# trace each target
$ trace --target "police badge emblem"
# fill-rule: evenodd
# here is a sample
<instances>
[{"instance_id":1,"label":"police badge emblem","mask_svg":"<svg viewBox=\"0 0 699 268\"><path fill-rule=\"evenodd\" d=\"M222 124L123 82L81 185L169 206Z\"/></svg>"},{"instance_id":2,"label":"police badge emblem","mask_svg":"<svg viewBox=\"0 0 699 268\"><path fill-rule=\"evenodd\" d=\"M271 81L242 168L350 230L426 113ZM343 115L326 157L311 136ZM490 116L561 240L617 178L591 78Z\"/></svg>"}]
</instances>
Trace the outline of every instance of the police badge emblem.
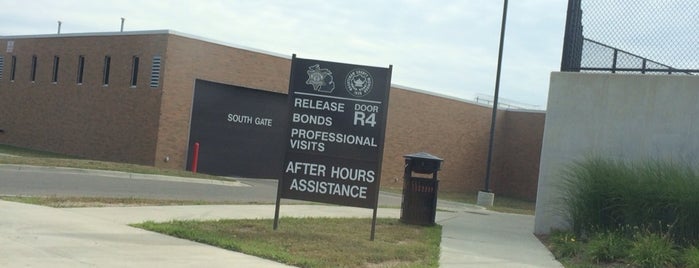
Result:
<instances>
[{"instance_id":1,"label":"police badge emblem","mask_svg":"<svg viewBox=\"0 0 699 268\"><path fill-rule=\"evenodd\" d=\"M319 64L315 64L315 65L308 67L307 74L308 74L308 78L306 82L307 85L312 85L314 90L319 92L328 93L332 93L335 87L335 84L333 80L332 72L328 69L324 68L320 68Z\"/></svg>"},{"instance_id":2,"label":"police badge emblem","mask_svg":"<svg viewBox=\"0 0 699 268\"><path fill-rule=\"evenodd\" d=\"M366 95L371 91L373 84L373 79L370 73L363 69L355 69L350 71L346 79L345 83L347 91L352 95L356 97L362 97Z\"/></svg>"}]
</instances>

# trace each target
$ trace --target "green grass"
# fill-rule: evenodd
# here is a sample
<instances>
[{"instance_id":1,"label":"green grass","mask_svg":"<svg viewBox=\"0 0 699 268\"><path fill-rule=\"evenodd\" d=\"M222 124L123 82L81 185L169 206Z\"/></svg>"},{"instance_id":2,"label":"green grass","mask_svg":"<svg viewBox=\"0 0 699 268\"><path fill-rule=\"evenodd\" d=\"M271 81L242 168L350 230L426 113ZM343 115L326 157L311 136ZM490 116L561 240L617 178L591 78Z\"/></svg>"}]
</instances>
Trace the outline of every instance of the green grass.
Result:
<instances>
[{"instance_id":1,"label":"green grass","mask_svg":"<svg viewBox=\"0 0 699 268\"><path fill-rule=\"evenodd\" d=\"M273 220L229 220L207 221L175 221L164 223L145 222L134 226L154 231L264 258L291 265L302 267L438 267L439 259L439 247L441 239L441 226L426 227L403 224L396 219L377 219L375 241L369 241L371 219L351 218L281 218L278 230L272 230Z\"/></svg>"},{"instance_id":2,"label":"green grass","mask_svg":"<svg viewBox=\"0 0 699 268\"><path fill-rule=\"evenodd\" d=\"M673 239L680 244L685 244L699 241L699 201L699 175L690 166L670 162L658 161L647 161L630 163L596 158L592 158L571 164L564 172L562 210L573 228L578 235L598 231L613 231L621 228L636 227L659 233L668 232Z\"/></svg>"},{"instance_id":3,"label":"green grass","mask_svg":"<svg viewBox=\"0 0 699 268\"><path fill-rule=\"evenodd\" d=\"M656 267L674 267L678 263L680 254L670 238L664 235L653 233L643 233L637 235L633 242L628 254L631 265L635 267L653 268Z\"/></svg>"},{"instance_id":4,"label":"green grass","mask_svg":"<svg viewBox=\"0 0 699 268\"><path fill-rule=\"evenodd\" d=\"M564 183L560 185L563 195L561 212L568 220L572 230L565 232L557 232L544 240L557 258L567 267L699 267L699 250L695 249L699 240L699 174L689 164L657 160L629 162L597 158L589 158L570 164L562 174Z\"/></svg>"},{"instance_id":5,"label":"green grass","mask_svg":"<svg viewBox=\"0 0 699 268\"><path fill-rule=\"evenodd\" d=\"M169 200L155 199L133 198L132 197L126 198L94 197L80 197L46 196L0 196L1 200L31 204L59 208L94 207L134 206L166 206L189 205L209 205L232 204L237 204L234 202L212 202L189 200Z\"/></svg>"},{"instance_id":6,"label":"green grass","mask_svg":"<svg viewBox=\"0 0 699 268\"><path fill-rule=\"evenodd\" d=\"M6 156L0 156L0 164L10 164L40 166L55 167L67 167L72 168L117 171L132 173L172 176L208 179L221 180L231 180L222 177L199 173L194 173L183 170L160 168L149 166L102 161L83 159L70 156L53 153L21 148L7 145L0 144L0 153L14 155L20 157Z\"/></svg>"},{"instance_id":7,"label":"green grass","mask_svg":"<svg viewBox=\"0 0 699 268\"><path fill-rule=\"evenodd\" d=\"M658 267L699 267L699 250L695 247L681 248L666 235L650 232L642 229L634 228L628 231L601 232L594 234L588 238L578 238L572 231L556 231L543 241L559 261L566 267L647 267L651 268Z\"/></svg>"},{"instance_id":8,"label":"green grass","mask_svg":"<svg viewBox=\"0 0 699 268\"><path fill-rule=\"evenodd\" d=\"M496 196L494 200L494 206L487 208L489 210L507 213L530 215L534 215L535 207L535 202L501 196ZM477 204L477 193L449 192L440 192L438 194L438 198L449 201L472 204ZM402 188L389 188L385 187L380 190L397 194L402 194Z\"/></svg>"},{"instance_id":9,"label":"green grass","mask_svg":"<svg viewBox=\"0 0 699 268\"><path fill-rule=\"evenodd\" d=\"M593 235L587 242L585 253L586 258L595 263L608 263L622 260L629 255L628 249L630 248L632 243L620 232L601 232Z\"/></svg>"},{"instance_id":10,"label":"green grass","mask_svg":"<svg viewBox=\"0 0 699 268\"><path fill-rule=\"evenodd\" d=\"M16 156L27 157L51 158L72 158L77 159L77 157L72 157L67 155L49 152L30 149L24 148L8 145L0 144L0 154L7 154Z\"/></svg>"},{"instance_id":11,"label":"green grass","mask_svg":"<svg viewBox=\"0 0 699 268\"><path fill-rule=\"evenodd\" d=\"M521 214L530 215L534 215L535 206L535 202L527 201L519 199L501 196L496 195L493 206L487 209L500 212ZM437 196L441 199L458 202L473 204L477 203L477 193L467 193L445 192L440 192Z\"/></svg>"},{"instance_id":12,"label":"green grass","mask_svg":"<svg viewBox=\"0 0 699 268\"><path fill-rule=\"evenodd\" d=\"M682 256L682 260L686 266L687 267L699 267L699 249L695 246L693 246L686 249L685 250L683 255Z\"/></svg>"}]
</instances>

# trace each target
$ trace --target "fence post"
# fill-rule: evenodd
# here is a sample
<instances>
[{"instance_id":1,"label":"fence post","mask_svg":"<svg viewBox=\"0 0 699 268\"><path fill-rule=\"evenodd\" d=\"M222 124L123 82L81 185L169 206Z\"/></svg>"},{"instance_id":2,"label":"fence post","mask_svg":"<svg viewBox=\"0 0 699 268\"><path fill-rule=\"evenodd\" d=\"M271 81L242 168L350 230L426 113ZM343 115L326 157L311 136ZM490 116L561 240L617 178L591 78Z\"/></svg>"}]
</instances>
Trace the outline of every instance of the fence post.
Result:
<instances>
[{"instance_id":1,"label":"fence post","mask_svg":"<svg viewBox=\"0 0 699 268\"><path fill-rule=\"evenodd\" d=\"M614 73L616 72L617 62L618 49L615 48L613 51L612 67L612 71L610 72Z\"/></svg>"}]
</instances>

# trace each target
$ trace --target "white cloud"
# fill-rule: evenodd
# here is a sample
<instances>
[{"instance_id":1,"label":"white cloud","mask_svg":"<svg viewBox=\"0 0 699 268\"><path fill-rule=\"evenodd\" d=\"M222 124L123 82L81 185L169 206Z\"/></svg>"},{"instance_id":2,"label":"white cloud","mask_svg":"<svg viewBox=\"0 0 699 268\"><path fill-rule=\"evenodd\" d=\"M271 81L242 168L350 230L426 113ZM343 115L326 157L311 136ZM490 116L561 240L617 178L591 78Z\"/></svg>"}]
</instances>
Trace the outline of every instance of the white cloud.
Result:
<instances>
[{"instance_id":1,"label":"white cloud","mask_svg":"<svg viewBox=\"0 0 699 268\"><path fill-rule=\"evenodd\" d=\"M379 66L394 65L393 83L469 99L474 93L493 94L502 6L502 1L482 0L420 0L358 1L282 0L241 1L212 0L172 1L140 0L101 1L79 0L45 0L23 1L9 0L0 11L0 35L55 34L57 20L63 21L62 33L118 31L121 17L126 17L125 31L170 29L208 38L288 55L295 53L301 57ZM549 72L559 69L566 1L554 0L510 1L501 96L545 107Z\"/></svg>"}]
</instances>

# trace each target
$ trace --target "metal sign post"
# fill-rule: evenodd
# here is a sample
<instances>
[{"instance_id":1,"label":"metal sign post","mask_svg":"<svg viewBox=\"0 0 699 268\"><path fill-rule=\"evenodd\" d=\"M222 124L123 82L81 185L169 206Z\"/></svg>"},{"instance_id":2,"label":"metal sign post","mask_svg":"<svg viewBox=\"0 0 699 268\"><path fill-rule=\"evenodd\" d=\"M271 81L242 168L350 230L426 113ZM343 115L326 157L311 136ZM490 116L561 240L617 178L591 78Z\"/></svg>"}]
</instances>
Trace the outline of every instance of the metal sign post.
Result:
<instances>
[{"instance_id":1,"label":"metal sign post","mask_svg":"<svg viewBox=\"0 0 699 268\"><path fill-rule=\"evenodd\" d=\"M288 99L289 113L286 152L277 193L274 228L278 228L279 205L281 198L302 200L374 209L374 216L371 239L373 240L380 182L381 164L392 67L383 68L297 58L293 55Z\"/></svg>"}]
</instances>

